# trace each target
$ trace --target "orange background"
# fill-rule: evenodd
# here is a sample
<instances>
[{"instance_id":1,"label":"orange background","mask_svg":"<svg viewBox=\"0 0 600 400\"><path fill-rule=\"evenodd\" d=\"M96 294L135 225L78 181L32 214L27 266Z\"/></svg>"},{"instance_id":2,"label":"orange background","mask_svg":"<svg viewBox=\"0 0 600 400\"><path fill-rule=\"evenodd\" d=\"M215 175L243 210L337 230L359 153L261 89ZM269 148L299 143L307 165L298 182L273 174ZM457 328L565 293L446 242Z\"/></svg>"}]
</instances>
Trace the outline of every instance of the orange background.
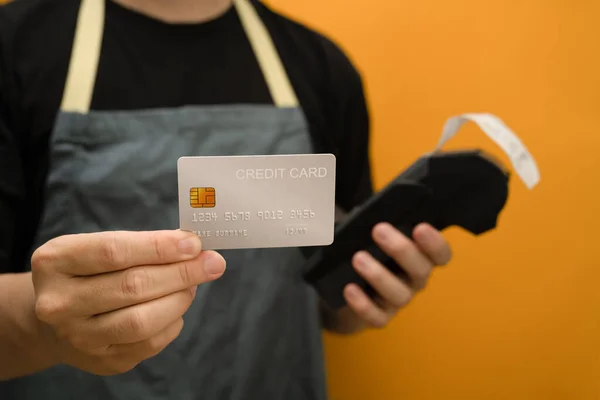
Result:
<instances>
[{"instance_id":1,"label":"orange background","mask_svg":"<svg viewBox=\"0 0 600 400\"><path fill-rule=\"evenodd\" d=\"M455 229L445 233L456 253L451 266L437 272L428 288L387 329L347 339L325 335L332 400L524 399L531 400L600 400L600 250L596 250L600 221L597 188L600 178L600 2L596 0L494 0L350 2L346 0L270 0L274 7L328 34L344 48L363 73L373 118L373 158L376 183L379 188L415 159L435 146L445 118L460 113L486 111L498 115L519 134L538 162L542 177L540 185L531 192L513 175L509 202L499 221L499 229L477 239ZM507 161L503 154L472 125L467 125L447 147L483 147Z\"/></svg>"},{"instance_id":2,"label":"orange background","mask_svg":"<svg viewBox=\"0 0 600 400\"><path fill-rule=\"evenodd\" d=\"M465 112L490 112L499 116L520 136L538 162L542 182L530 192L514 174L509 201L496 230L477 239L457 229L446 233L456 255L450 266L436 272L430 285L387 329L351 338L326 337L330 390L333 400L521 399L534 400L600 400L600 250L596 250L600 217L598 186L600 182L600 6L599 0L420 0L368 1L326 0L270 0L270 4L331 36L345 49L363 73L373 118L373 159L377 186L381 187L415 159L435 146L446 117ZM483 147L507 162L507 157L471 123L448 143L448 147Z\"/></svg>"}]
</instances>

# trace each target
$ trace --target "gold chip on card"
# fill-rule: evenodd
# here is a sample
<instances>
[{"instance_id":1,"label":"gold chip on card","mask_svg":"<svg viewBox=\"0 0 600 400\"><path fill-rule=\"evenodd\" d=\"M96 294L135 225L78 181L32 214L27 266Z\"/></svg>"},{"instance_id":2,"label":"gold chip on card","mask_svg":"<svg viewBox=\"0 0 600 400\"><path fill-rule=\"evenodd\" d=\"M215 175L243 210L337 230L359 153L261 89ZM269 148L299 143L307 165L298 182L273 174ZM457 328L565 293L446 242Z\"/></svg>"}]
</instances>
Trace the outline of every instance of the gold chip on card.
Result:
<instances>
[{"instance_id":1,"label":"gold chip on card","mask_svg":"<svg viewBox=\"0 0 600 400\"><path fill-rule=\"evenodd\" d=\"M190 206L193 208L214 208L216 204L216 193L214 188L208 187L196 187L190 189Z\"/></svg>"}]
</instances>

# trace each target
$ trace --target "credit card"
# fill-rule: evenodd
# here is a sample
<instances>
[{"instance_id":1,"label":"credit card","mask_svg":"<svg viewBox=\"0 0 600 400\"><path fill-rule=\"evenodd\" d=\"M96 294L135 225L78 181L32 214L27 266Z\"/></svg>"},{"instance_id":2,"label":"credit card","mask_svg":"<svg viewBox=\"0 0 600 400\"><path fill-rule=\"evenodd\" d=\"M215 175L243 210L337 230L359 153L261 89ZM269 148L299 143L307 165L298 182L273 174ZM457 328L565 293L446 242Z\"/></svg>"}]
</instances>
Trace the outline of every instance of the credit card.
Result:
<instances>
[{"instance_id":1,"label":"credit card","mask_svg":"<svg viewBox=\"0 0 600 400\"><path fill-rule=\"evenodd\" d=\"M295 155L182 157L178 161L178 180L180 229L193 232L201 237L204 249L220 250L226 249L323 246L333 243L334 232L336 161L334 154L293 154Z\"/></svg>"}]
</instances>

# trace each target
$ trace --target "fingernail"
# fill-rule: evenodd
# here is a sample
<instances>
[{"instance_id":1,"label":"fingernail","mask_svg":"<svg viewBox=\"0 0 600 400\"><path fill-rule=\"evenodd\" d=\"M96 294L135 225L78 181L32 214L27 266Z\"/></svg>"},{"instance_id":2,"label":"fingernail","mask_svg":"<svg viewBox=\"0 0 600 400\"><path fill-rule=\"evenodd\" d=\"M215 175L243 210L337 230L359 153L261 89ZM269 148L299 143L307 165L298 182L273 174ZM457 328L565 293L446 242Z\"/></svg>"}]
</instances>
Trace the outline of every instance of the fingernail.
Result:
<instances>
[{"instance_id":1,"label":"fingernail","mask_svg":"<svg viewBox=\"0 0 600 400\"><path fill-rule=\"evenodd\" d=\"M434 228L428 225L424 224L422 224L416 228L416 236L417 236L419 241L427 243L432 241L434 237Z\"/></svg>"},{"instance_id":2,"label":"fingernail","mask_svg":"<svg viewBox=\"0 0 600 400\"><path fill-rule=\"evenodd\" d=\"M220 255L212 252L209 256L208 253L204 261L204 266L205 272L209 275L218 275L222 274L225 270L226 266L225 260Z\"/></svg>"},{"instance_id":3,"label":"fingernail","mask_svg":"<svg viewBox=\"0 0 600 400\"><path fill-rule=\"evenodd\" d=\"M391 228L388 224L381 224L376 227L376 228L374 233L377 240L384 241L386 241L391 233L392 229Z\"/></svg>"},{"instance_id":4,"label":"fingernail","mask_svg":"<svg viewBox=\"0 0 600 400\"><path fill-rule=\"evenodd\" d=\"M363 252L358 252L360 253L357 253L355 258L356 264L356 268L357 268L362 271L366 271L369 267L368 263L368 259L367 255Z\"/></svg>"},{"instance_id":5,"label":"fingernail","mask_svg":"<svg viewBox=\"0 0 600 400\"><path fill-rule=\"evenodd\" d=\"M178 245L178 249L181 254L190 255L198 255L201 250L201 242L198 236L194 235L195 236L190 236L185 239L181 240Z\"/></svg>"},{"instance_id":6,"label":"fingernail","mask_svg":"<svg viewBox=\"0 0 600 400\"><path fill-rule=\"evenodd\" d=\"M193 286L189 288L190 291L193 297L195 297L197 290L198 287L197 286Z\"/></svg>"},{"instance_id":7,"label":"fingernail","mask_svg":"<svg viewBox=\"0 0 600 400\"><path fill-rule=\"evenodd\" d=\"M354 286L349 286L347 290L347 295L352 298L354 298L358 297L359 291L357 290L359 289Z\"/></svg>"}]
</instances>

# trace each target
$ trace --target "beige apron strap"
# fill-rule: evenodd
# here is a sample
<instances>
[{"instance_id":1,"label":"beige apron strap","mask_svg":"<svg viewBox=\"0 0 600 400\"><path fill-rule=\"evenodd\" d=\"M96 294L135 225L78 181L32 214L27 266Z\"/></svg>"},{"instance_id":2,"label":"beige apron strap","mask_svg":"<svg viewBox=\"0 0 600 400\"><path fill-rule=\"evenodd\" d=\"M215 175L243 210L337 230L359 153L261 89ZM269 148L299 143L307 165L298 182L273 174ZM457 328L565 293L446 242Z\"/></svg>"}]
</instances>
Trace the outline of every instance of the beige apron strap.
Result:
<instances>
[{"instance_id":1,"label":"beige apron strap","mask_svg":"<svg viewBox=\"0 0 600 400\"><path fill-rule=\"evenodd\" d=\"M277 107L296 107L299 105L296 95L277 51L267 30L267 29L249 0L233 0L236 7L245 31L251 44L269 89L274 102Z\"/></svg>"},{"instance_id":2,"label":"beige apron strap","mask_svg":"<svg viewBox=\"0 0 600 400\"><path fill-rule=\"evenodd\" d=\"M80 6L69 67L60 111L85 113L89 111L93 94L102 42L104 25L105 0L82 0Z\"/></svg>"},{"instance_id":3,"label":"beige apron strap","mask_svg":"<svg viewBox=\"0 0 600 400\"><path fill-rule=\"evenodd\" d=\"M61 111L87 113L90 108L101 49L104 25L105 0L82 0L79 13L69 68L61 107ZM266 28L249 0L233 0L238 11L242 24L251 44L276 106L281 107L295 107L299 104L292 86L270 36Z\"/></svg>"}]
</instances>

